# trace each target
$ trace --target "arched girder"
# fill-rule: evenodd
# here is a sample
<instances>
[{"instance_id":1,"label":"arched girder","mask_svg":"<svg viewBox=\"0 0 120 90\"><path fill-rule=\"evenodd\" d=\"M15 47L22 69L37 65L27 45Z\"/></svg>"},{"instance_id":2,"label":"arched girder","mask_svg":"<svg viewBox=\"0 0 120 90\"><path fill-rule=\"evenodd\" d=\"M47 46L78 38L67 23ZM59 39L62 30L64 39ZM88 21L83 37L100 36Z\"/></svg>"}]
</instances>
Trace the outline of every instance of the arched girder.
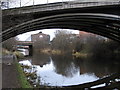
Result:
<instances>
[{"instance_id":1,"label":"arched girder","mask_svg":"<svg viewBox=\"0 0 120 90\"><path fill-rule=\"evenodd\" d=\"M73 24L70 25L70 24L65 25L64 23L64 25L60 24L59 26L50 24L48 25L43 25L42 27L38 27L34 28L35 30L37 29L41 29L50 28L48 29L53 28L64 28L69 29L74 28L72 29L79 30L80 29L84 31L93 33L107 37L117 41L120 41L118 37L117 35L117 37L113 34L105 32L103 32L97 29L97 30L89 27L89 31L88 28L88 26L87 28L85 24L85 28L82 24L81 27L79 24L78 26ZM33 30L34 29L33 28L29 28L29 30ZM15 36L16 34L17 32L18 33L17 31L15 34L15 31L14 34ZM8 35L6 35L6 38L8 38ZM13 33L12 31L11 33L12 33ZM11 34L12 35L13 35L13 34ZM12 36L11 36L11 37L12 37Z\"/></svg>"},{"instance_id":2,"label":"arched girder","mask_svg":"<svg viewBox=\"0 0 120 90\"><path fill-rule=\"evenodd\" d=\"M61 23L62 24L67 23L73 23L74 21L74 24L77 24L82 25L83 24L87 26L85 27L90 26L94 26L94 25L106 28L106 31L110 31L109 32L117 34L119 31L120 30L116 30L120 27L116 27L116 29L112 28L115 27L115 26L108 27L109 23L108 25L105 25L105 23L98 23L98 21L95 22L91 21L84 21L84 18L83 20L79 19L75 19L77 20L73 19L68 18L70 19L65 19L65 18L61 20L55 19L57 20L52 20L48 21L47 19L47 23L46 22L42 23L44 22L40 23L39 21L39 23L35 23L32 25L31 26L28 24L22 27L20 27L18 30L18 28L17 26L18 31L19 29L23 29L23 28L28 27L26 29L29 28L34 28L38 26L41 27L45 24L47 24L53 23L60 24ZM100 20L99 19L99 21L100 21ZM28 30L29 30L30 29L28 29ZM72 21L72 22L71 22L71 21ZM25 29L24 29L24 30L25 30Z\"/></svg>"},{"instance_id":3,"label":"arched girder","mask_svg":"<svg viewBox=\"0 0 120 90\"><path fill-rule=\"evenodd\" d=\"M119 37L120 39L120 17L115 15L100 14L84 13L76 13L72 14L64 14L56 15L52 16L44 17L30 21L26 22L11 28L6 30L2 32L2 37L3 41L9 38L26 32L36 30L42 29L55 28L59 28L74 29L81 30L94 33L105 36L106 37L110 38L119 42L120 42ZM110 23L105 23L108 22ZM73 22L70 22L71 21ZM112 24L113 23L115 24ZM113 28L114 27L116 28ZM101 29L103 30L100 30Z\"/></svg>"},{"instance_id":4,"label":"arched girder","mask_svg":"<svg viewBox=\"0 0 120 90\"><path fill-rule=\"evenodd\" d=\"M16 8L12 9L2 10L3 14L2 12L2 29L3 31L9 29L11 27L15 27L13 26L18 25L25 22L39 18L43 17L47 17L55 15L65 14L78 13L94 13L94 14L98 13L102 13L107 14L116 15L120 16L120 6L119 1L118 3L111 5L112 4L108 5L109 4L97 6L84 7L68 8L69 7L65 8L62 8L58 9L53 6L57 5L55 3L53 4L49 4L55 9L53 10L52 10L48 11L50 10L41 11L41 5L32 7L33 6L28 7ZM45 7L46 9L48 8L49 10L49 7ZM88 3L87 3L88 5L90 4Z\"/></svg>"},{"instance_id":5,"label":"arched girder","mask_svg":"<svg viewBox=\"0 0 120 90\"><path fill-rule=\"evenodd\" d=\"M50 16L44 17L29 21L26 23L24 23L16 26L24 25L22 24L27 25L28 25L32 22L37 23L41 23L48 22L52 20L53 21L54 20L61 19L70 18L68 17L76 19L74 18L78 19L83 18L86 19L84 18L88 19L90 18L91 19L97 19L95 20L99 19L106 20L104 19L109 20L113 20L111 21L115 20L117 22L118 21L119 23L119 18L120 20L119 16L113 15L104 14L100 14L96 13L97 14L85 13L72 13L74 14L70 13L72 14L63 14ZM77 18L78 17L80 18Z\"/></svg>"}]
</instances>

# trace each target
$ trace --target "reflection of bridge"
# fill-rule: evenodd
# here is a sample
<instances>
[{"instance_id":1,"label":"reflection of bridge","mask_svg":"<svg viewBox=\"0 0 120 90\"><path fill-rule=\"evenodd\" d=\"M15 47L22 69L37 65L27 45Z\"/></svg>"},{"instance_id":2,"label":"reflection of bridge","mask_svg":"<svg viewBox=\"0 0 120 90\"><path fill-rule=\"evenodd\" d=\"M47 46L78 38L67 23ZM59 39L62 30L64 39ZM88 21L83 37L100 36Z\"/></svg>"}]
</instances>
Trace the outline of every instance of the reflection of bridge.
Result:
<instances>
[{"instance_id":1,"label":"reflection of bridge","mask_svg":"<svg viewBox=\"0 0 120 90\"><path fill-rule=\"evenodd\" d=\"M18 41L16 48L28 49L29 50L29 54L31 57L32 54L33 49L32 51L33 48L33 42L29 41Z\"/></svg>"},{"instance_id":2,"label":"reflection of bridge","mask_svg":"<svg viewBox=\"0 0 120 90\"><path fill-rule=\"evenodd\" d=\"M120 10L119 2L96 2L85 2L81 3L75 2L66 2L64 3L56 3L40 5L31 6L18 8L3 10L3 26L2 39L3 41L9 38L29 31L52 28L74 29L81 30L94 33L97 34L110 38L119 42L120 42L120 14L119 10Z\"/></svg>"}]
</instances>

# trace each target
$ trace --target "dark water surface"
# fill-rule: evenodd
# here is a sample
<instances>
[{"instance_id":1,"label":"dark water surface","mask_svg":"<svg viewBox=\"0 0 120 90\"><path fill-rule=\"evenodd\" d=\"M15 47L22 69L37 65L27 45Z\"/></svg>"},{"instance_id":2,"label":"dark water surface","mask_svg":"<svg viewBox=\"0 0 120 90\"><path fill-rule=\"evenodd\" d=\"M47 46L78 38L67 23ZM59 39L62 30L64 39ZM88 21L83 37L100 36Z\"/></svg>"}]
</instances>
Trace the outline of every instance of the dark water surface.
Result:
<instances>
[{"instance_id":1,"label":"dark water surface","mask_svg":"<svg viewBox=\"0 0 120 90\"><path fill-rule=\"evenodd\" d=\"M47 55L38 53L34 53L34 55L28 59L23 60L19 62L25 65L27 65L34 66L34 70L36 70L37 76L37 80L36 78L35 82L41 81L39 83L40 85L51 86L65 86L81 84L88 82L91 82L99 79L116 72L119 72L119 68L120 68L119 62L112 60L103 60L99 59L95 60L92 58L81 58L77 59L73 57L70 55L52 55Z\"/></svg>"}]
</instances>

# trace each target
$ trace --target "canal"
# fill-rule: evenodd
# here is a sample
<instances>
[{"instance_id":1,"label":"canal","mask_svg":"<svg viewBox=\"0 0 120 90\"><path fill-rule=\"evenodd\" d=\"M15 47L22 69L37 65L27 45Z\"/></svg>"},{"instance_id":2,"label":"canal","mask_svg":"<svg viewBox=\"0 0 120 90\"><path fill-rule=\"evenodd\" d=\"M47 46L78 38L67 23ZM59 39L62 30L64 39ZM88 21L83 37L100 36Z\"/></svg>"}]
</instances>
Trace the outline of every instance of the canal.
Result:
<instances>
[{"instance_id":1,"label":"canal","mask_svg":"<svg viewBox=\"0 0 120 90\"><path fill-rule=\"evenodd\" d=\"M76 85L85 83L95 81L99 79L107 76L114 73L119 72L120 65L118 64L120 63L115 60L106 60L97 58L97 59L92 57L82 58L76 58L69 54L63 55L57 55L45 54L37 52L35 52L32 57L26 57L26 58L19 61L20 64L24 66L28 66L31 68L24 68L24 71L28 73L34 73L35 71L36 75L35 73L36 78L32 79L30 77L26 77L31 81L34 86L38 85L43 86L65 86Z\"/></svg>"}]
</instances>

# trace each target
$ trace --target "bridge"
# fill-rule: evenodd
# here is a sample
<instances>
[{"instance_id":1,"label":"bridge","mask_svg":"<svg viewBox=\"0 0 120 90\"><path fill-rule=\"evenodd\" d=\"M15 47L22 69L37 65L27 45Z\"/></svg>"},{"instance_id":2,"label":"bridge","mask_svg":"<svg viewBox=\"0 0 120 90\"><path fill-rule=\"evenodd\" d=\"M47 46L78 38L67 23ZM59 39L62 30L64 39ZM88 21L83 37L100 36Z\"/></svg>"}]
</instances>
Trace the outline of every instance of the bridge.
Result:
<instances>
[{"instance_id":1,"label":"bridge","mask_svg":"<svg viewBox=\"0 0 120 90\"><path fill-rule=\"evenodd\" d=\"M28 49L29 53L29 56L32 56L33 50L33 42L31 41L18 41L17 45L15 47L17 48Z\"/></svg>"},{"instance_id":2,"label":"bridge","mask_svg":"<svg viewBox=\"0 0 120 90\"><path fill-rule=\"evenodd\" d=\"M3 15L3 22L2 26L3 30L0 36L2 37L2 41L4 41L10 38L23 33L36 30L45 29L57 28L68 29L80 30L97 34L107 37L116 41L120 42L120 2L77 2L71 1L73 2L67 2L55 3L39 5L29 6L25 7L15 8L10 9L2 10L3 12L2 17Z\"/></svg>"},{"instance_id":3,"label":"bridge","mask_svg":"<svg viewBox=\"0 0 120 90\"><path fill-rule=\"evenodd\" d=\"M19 41L18 40L17 45L21 45L26 46L33 45L33 42L31 41Z\"/></svg>"},{"instance_id":4,"label":"bridge","mask_svg":"<svg viewBox=\"0 0 120 90\"><path fill-rule=\"evenodd\" d=\"M120 3L118 2L74 2L75 1L71 2L54 3L50 4L38 5L24 7L2 10L3 12L2 17L3 15L2 21L3 19L3 29L0 35L1 38L2 36L2 41L4 41L10 38L23 33L36 30L45 29L59 28L66 29L82 30L84 31L93 33L104 36L116 41L120 42ZM119 79L119 74L115 75L111 76L113 77L105 78L104 80L104 78L99 81L91 82L92 83L87 83L80 85L69 86L68 88L74 87L79 88L83 87L84 88L89 88L93 86L106 83L106 86L104 87L115 86L113 82L110 81L114 81L116 78ZM26 43L20 42L19 44L32 46L32 43ZM118 81L116 85L120 86L119 85L120 82ZM114 88L116 87L111 87Z\"/></svg>"}]
</instances>

